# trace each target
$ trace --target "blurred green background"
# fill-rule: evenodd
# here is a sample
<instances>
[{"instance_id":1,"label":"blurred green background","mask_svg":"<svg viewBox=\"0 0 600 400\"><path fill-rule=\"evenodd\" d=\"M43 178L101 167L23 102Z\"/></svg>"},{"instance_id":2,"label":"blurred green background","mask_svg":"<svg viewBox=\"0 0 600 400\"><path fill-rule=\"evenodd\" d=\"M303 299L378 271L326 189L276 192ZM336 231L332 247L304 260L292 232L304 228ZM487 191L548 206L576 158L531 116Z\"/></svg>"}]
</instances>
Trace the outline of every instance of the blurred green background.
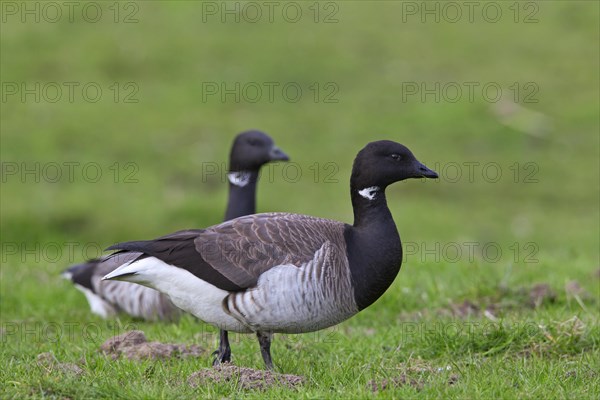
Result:
<instances>
[{"instance_id":1,"label":"blurred green background","mask_svg":"<svg viewBox=\"0 0 600 400\"><path fill-rule=\"evenodd\" d=\"M206 169L225 162L234 135L251 128L267 131L294 162L292 169L281 163L265 171L258 193L258 211L290 211L352 222L348 183L353 157L369 140L390 139L406 144L420 160L441 174L439 181L406 181L388 188L388 201L408 253L396 282L380 301L342 326L348 338L347 348L322 350L327 354L347 354L358 339L366 353L338 363L350 366L379 351L377 340L363 332L375 326L385 330L404 319L397 316L489 294L504 297L507 287L520 288L543 282L560 292L549 319L559 324L576 314L596 330L596 338L567 350L574 354L597 347L599 241L599 3L587 1L476 2L472 13L465 2L313 2L277 3L273 10L263 2L227 2L151 1L78 3L71 19L68 6L57 1L62 17L42 2L27 3L32 12L26 13L24 2L3 2L1 32L1 223L2 256L0 306L2 321L98 321L88 310L84 297L58 276L62 269L117 241L151 238L179 229L212 225L222 220L227 195L223 169L215 176ZM27 340L8 351L12 360L31 359L49 347L77 360L81 347L93 352L98 346L80 340L76 346L43 343L34 349ZM163 324L141 326L166 340L187 341L198 326L189 321L183 332ZM593 297L580 309L561 288L574 279ZM530 318L542 327L547 314L518 310L512 319ZM417 357L432 354L429 342L413 349ZM300 361L299 371L317 361ZM107 386L114 385L110 372L106 375ZM253 342L246 353L256 355ZM475 242L473 258L467 249ZM558 361L565 350L557 347Z\"/></svg>"}]
</instances>

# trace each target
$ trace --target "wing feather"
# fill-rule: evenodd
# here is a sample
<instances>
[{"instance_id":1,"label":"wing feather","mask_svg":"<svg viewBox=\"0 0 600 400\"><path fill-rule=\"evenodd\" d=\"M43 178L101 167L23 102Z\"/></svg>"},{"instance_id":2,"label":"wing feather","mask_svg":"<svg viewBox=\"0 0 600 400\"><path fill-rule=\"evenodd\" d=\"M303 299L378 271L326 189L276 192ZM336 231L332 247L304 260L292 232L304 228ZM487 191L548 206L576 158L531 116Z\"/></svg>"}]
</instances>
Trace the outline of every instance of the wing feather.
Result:
<instances>
[{"instance_id":1,"label":"wing feather","mask_svg":"<svg viewBox=\"0 0 600 400\"><path fill-rule=\"evenodd\" d=\"M340 243L344 240L343 236L344 224L336 221L295 214L277 213L265 213L242 217L202 230L189 230L176 232L154 240L138 242L128 242L110 246L110 250L124 250L144 253L139 258L150 256L158 258L167 263L187 270L196 276L224 290L233 291L245 290L256 285L261 274L276 266L284 264L301 265L311 260L325 242Z\"/></svg>"}]
</instances>

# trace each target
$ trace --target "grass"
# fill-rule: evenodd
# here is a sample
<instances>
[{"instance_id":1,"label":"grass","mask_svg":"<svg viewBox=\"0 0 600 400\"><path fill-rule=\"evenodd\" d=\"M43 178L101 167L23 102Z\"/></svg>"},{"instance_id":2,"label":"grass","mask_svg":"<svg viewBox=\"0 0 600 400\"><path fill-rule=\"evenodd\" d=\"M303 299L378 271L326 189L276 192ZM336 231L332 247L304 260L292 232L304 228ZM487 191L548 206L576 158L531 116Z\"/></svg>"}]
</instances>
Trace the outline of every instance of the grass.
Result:
<instances>
[{"instance_id":1,"label":"grass","mask_svg":"<svg viewBox=\"0 0 600 400\"><path fill-rule=\"evenodd\" d=\"M76 13L72 23L66 16L54 23L6 14L1 28L1 145L2 175L0 236L2 240L0 386L1 398L171 398L175 397L314 398L596 398L600 395L599 252L599 26L597 2L521 2L521 19L528 3L537 5L537 23L515 23L511 2L497 2L505 16L497 23L488 23L479 15L453 23L407 15L402 2L342 2L327 10L323 2L319 18L334 9L337 23L315 23L309 3L300 3L305 17L292 24L276 13L273 22L248 23L208 16L197 2L138 2L137 23L123 23L125 3L115 24L110 3L102 3L104 18L92 24ZM379 139L399 140L442 176L439 182L406 181L388 189L388 201L404 243L405 259L396 282L376 304L339 326L314 334L277 336L272 347L275 363L282 372L304 376L306 381L297 391L278 386L259 391L242 389L236 382L212 383L193 388L185 382L194 371L209 367L216 341L215 330L187 316L177 324L140 322L124 316L107 322L91 315L84 298L59 276L59 271L117 241L153 237L178 229L211 225L221 220L227 192L221 174L209 174L207 168L222 165L233 135L248 128L264 129L292 158L301 177L279 165L265 172L258 194L259 211L293 211L351 222L352 214L347 192L352 158L366 142ZM97 350L105 339L133 328L143 330L151 341L197 344L208 350L203 358L137 362L106 357ZM304 90L299 102L288 102L280 92L255 102L206 95L207 84L234 84L295 83ZM9 84L96 83L104 91L101 100L90 103L77 90L74 100L47 101L50 95L8 95ZM497 83L512 101L518 87L517 106L506 98L494 104L479 91L454 101L435 86L453 83L465 89L464 82ZM235 334L232 346L236 365L263 368L254 338ZM35 357L49 351L61 362L79 364L85 372L79 376L40 364ZM537 307L531 305L532 287L544 283L554 294L539 297ZM413 84L434 88L432 96L408 95ZM55 180L51 168L58 163L63 174ZM124 102L134 88L136 103ZM66 163L77 163L69 178ZM329 94L338 102L324 102Z\"/></svg>"}]
</instances>

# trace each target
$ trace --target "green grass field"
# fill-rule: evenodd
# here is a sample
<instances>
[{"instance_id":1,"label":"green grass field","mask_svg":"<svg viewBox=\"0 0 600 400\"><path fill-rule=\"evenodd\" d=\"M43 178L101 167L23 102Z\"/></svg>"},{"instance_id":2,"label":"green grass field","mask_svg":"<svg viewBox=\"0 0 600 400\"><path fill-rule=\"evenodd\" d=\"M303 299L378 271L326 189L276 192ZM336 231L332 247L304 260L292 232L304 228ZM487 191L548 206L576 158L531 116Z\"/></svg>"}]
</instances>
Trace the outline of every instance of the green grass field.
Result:
<instances>
[{"instance_id":1,"label":"green grass field","mask_svg":"<svg viewBox=\"0 0 600 400\"><path fill-rule=\"evenodd\" d=\"M480 398L596 398L600 397L599 122L599 3L584 1L496 2L461 2L327 2L272 3L256 2L75 2L71 18L68 4L1 2L1 191L0 398L8 398ZM223 166L234 134L250 128L265 130L292 158L292 167L280 163L265 171L258 192L258 211L290 211L352 222L348 183L353 156L369 141L388 138L406 144L420 160L441 173L439 181L407 181L388 188L388 201L404 244L405 260L393 286L373 306L335 328L310 334L275 336L272 352L279 372L304 376L304 383L295 389L277 385L261 390L245 389L236 381L187 385L189 375L210 365L217 342L216 330L187 316L177 324L140 322L124 316L107 322L90 314L85 298L58 275L60 271L118 241L151 238L179 229L212 225L222 220L226 196ZM98 351L104 340L134 328L144 331L149 341L196 344L207 350L202 357L153 361L114 360ZM264 368L254 337L234 334L231 347L236 366ZM77 364L79 373L37 360L44 352L52 352L59 362Z\"/></svg>"}]
</instances>

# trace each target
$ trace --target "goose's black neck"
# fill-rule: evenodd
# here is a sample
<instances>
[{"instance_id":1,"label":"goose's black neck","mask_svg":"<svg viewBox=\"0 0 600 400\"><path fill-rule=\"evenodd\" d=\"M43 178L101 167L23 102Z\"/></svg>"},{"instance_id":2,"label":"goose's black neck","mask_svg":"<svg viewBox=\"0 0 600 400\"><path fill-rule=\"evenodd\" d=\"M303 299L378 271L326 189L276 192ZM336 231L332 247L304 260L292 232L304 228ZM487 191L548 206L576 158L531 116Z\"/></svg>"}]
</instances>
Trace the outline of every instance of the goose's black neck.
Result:
<instances>
[{"instance_id":1,"label":"goose's black neck","mask_svg":"<svg viewBox=\"0 0 600 400\"><path fill-rule=\"evenodd\" d=\"M399 235L386 201L385 188L372 187L360 188L351 185L351 196L354 214L354 224L346 227L345 234L349 263L355 295L355 300L359 310L366 308L378 299L392 283L399 271L402 259L402 249Z\"/></svg>"},{"instance_id":2,"label":"goose's black neck","mask_svg":"<svg viewBox=\"0 0 600 400\"><path fill-rule=\"evenodd\" d=\"M239 217L256 213L256 189L259 174L258 171L233 171L227 174L229 182L229 194L227 207L224 220L227 221Z\"/></svg>"},{"instance_id":3,"label":"goose's black neck","mask_svg":"<svg viewBox=\"0 0 600 400\"><path fill-rule=\"evenodd\" d=\"M363 188L351 187L351 198L354 216L354 221L353 226L358 229L364 229L374 225L384 224L391 221L393 225L392 217L386 202L385 189L375 186Z\"/></svg>"}]
</instances>

